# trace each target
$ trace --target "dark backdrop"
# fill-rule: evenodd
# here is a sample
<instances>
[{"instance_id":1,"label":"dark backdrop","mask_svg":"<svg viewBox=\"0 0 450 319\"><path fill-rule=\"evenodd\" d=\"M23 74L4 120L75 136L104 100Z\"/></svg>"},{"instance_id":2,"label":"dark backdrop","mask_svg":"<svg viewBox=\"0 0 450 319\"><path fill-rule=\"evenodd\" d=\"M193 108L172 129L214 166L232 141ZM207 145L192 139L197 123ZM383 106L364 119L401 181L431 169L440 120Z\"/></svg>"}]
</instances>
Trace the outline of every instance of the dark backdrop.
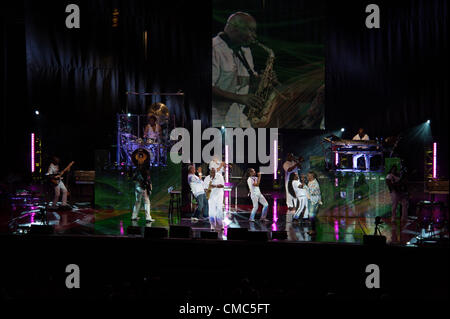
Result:
<instances>
[{"instance_id":1,"label":"dark backdrop","mask_svg":"<svg viewBox=\"0 0 450 319\"><path fill-rule=\"evenodd\" d=\"M4 55L4 64L9 67L5 76L4 103L4 143L15 150L18 161L11 164L10 169L25 170L29 168L29 133L40 129L43 136L45 154L59 153L65 160L73 159L78 161L77 168L92 169L94 165L94 150L100 148L110 149L115 142L116 113L123 112L141 113L152 100L133 96L127 97L126 91L147 92L176 92L180 90L186 93L185 98L174 98L166 100L158 95L153 100L166 102L178 125L185 125L193 119L201 119L205 125L209 125L210 90L205 90L210 82L210 33L211 9L209 1L147 1L143 0L121 1L84 0L78 1L25 1L21 3L4 5L2 19L5 27L3 51L8 51L8 56ZM65 6L70 3L78 4L81 11L81 29L67 29L65 25ZM118 27L112 28L112 14L114 7L119 10ZM144 46L144 31L148 31L148 46ZM40 109L39 117L33 116L34 109ZM8 15L16 15L12 20Z\"/></svg>"}]
</instances>

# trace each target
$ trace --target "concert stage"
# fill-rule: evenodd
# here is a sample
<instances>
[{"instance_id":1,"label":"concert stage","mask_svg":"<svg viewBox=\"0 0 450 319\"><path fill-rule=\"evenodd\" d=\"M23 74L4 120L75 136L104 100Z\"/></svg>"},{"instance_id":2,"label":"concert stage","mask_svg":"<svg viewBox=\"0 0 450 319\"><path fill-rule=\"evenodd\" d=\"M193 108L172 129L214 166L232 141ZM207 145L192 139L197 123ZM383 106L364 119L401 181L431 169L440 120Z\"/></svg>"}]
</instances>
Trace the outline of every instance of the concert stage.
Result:
<instances>
[{"instance_id":1,"label":"concert stage","mask_svg":"<svg viewBox=\"0 0 450 319\"><path fill-rule=\"evenodd\" d=\"M240 205L237 211L225 213L224 229L213 236L219 240L231 240L228 236L230 229L244 229L250 232L267 232L266 240L271 240L274 233L279 236L280 232L285 232L285 237L275 239L289 242L302 243L306 242L352 244L363 245L364 235L373 235L375 228L375 217L351 217L327 216L319 215L316 225L317 234L312 236L308 233L311 229L311 222L292 222L292 215L286 214L287 207L279 205L276 211L277 215L269 214L270 222L260 222L257 217L256 222L248 222L251 206ZM175 216L171 224L166 211L156 210L151 212L155 222L146 225L144 218L136 222L131 221L131 210L105 209L94 209L74 206L72 210L47 210L48 225L54 226L55 234L62 235L107 236L126 237L130 226L140 229L140 233L144 234L144 227L166 228L171 237L170 225L183 226L191 229L189 238L196 239L201 238L204 232L211 232L209 222L202 220L194 222L189 218L179 218ZM436 239L448 235L443 229L443 224L446 220L444 212L433 210L424 215L410 217L405 223L399 220L392 222L389 217L384 219L380 229L388 244L398 246L416 246L421 244L420 240ZM16 203L12 211L13 216L7 225L2 225L4 230L8 227L10 232L17 234L26 234L31 226L44 224L40 214L39 206L29 205L21 205ZM135 232L130 236L136 236Z\"/></svg>"}]
</instances>

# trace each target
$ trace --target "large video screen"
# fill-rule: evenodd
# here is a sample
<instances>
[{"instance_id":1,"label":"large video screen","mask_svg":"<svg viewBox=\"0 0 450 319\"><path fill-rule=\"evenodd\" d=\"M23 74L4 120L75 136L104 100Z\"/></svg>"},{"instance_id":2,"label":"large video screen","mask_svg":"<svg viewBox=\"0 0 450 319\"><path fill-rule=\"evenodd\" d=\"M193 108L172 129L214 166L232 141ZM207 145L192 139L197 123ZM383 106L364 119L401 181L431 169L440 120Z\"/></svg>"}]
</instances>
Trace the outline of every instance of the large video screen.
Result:
<instances>
[{"instance_id":1,"label":"large video screen","mask_svg":"<svg viewBox=\"0 0 450 319\"><path fill-rule=\"evenodd\" d=\"M324 45L325 41L325 1L245 1L231 1L215 0L213 4L212 75L212 126L217 127L273 127L297 129L325 129L324 115L325 109L324 99L325 87L324 83L325 73Z\"/></svg>"}]
</instances>

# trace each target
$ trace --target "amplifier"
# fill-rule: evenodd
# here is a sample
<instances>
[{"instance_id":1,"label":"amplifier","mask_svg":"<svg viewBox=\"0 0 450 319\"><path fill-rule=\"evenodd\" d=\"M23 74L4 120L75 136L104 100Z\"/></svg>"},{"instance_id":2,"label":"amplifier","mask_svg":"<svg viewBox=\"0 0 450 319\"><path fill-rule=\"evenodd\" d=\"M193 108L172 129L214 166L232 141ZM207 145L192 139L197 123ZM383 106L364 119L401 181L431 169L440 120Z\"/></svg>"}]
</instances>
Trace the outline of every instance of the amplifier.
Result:
<instances>
[{"instance_id":1,"label":"amplifier","mask_svg":"<svg viewBox=\"0 0 450 319\"><path fill-rule=\"evenodd\" d=\"M447 194L449 193L449 181L447 180L428 180L430 181L426 181L425 187L426 191L430 193Z\"/></svg>"},{"instance_id":2,"label":"amplifier","mask_svg":"<svg viewBox=\"0 0 450 319\"><path fill-rule=\"evenodd\" d=\"M93 184L95 180L95 171L88 171L78 170L74 172L74 177L76 185L77 184Z\"/></svg>"}]
</instances>

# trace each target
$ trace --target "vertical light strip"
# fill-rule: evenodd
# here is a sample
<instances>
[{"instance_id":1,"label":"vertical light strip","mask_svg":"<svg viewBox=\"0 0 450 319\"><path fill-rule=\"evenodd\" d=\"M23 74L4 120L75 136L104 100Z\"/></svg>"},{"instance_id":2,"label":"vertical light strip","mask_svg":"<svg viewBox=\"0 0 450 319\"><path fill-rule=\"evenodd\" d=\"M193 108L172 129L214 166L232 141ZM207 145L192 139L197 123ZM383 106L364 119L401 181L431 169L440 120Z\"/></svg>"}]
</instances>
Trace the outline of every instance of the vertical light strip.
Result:
<instances>
[{"instance_id":1,"label":"vertical light strip","mask_svg":"<svg viewBox=\"0 0 450 319\"><path fill-rule=\"evenodd\" d=\"M339 155L337 151L335 153L335 166L338 167L339 163Z\"/></svg>"},{"instance_id":2,"label":"vertical light strip","mask_svg":"<svg viewBox=\"0 0 450 319\"><path fill-rule=\"evenodd\" d=\"M273 198L273 218L272 231L277 231L277 222L278 218L277 213L277 198Z\"/></svg>"},{"instance_id":3,"label":"vertical light strip","mask_svg":"<svg viewBox=\"0 0 450 319\"><path fill-rule=\"evenodd\" d=\"M225 145L225 165L226 163L225 170L225 182L228 183L229 181L229 172L228 163L229 165L228 158L228 145Z\"/></svg>"},{"instance_id":4,"label":"vertical light strip","mask_svg":"<svg viewBox=\"0 0 450 319\"><path fill-rule=\"evenodd\" d=\"M33 133L31 133L31 172L34 173L35 171L35 134Z\"/></svg>"},{"instance_id":5,"label":"vertical light strip","mask_svg":"<svg viewBox=\"0 0 450 319\"><path fill-rule=\"evenodd\" d=\"M437 177L437 144L435 141L433 144L433 179L436 179Z\"/></svg>"},{"instance_id":6,"label":"vertical light strip","mask_svg":"<svg viewBox=\"0 0 450 319\"><path fill-rule=\"evenodd\" d=\"M278 161L278 145L277 140L274 140L274 158L274 180L277 180Z\"/></svg>"}]
</instances>

